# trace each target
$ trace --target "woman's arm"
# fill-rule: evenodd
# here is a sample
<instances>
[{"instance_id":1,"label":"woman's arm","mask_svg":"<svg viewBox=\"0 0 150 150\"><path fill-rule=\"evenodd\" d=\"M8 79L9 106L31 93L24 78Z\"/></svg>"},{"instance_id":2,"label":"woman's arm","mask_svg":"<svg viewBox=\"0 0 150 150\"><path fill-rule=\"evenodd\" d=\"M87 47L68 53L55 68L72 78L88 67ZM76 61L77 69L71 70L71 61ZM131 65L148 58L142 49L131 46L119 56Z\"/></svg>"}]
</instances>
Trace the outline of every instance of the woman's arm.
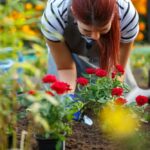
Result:
<instances>
[{"instance_id":1,"label":"woman's arm","mask_svg":"<svg viewBox=\"0 0 150 150\"><path fill-rule=\"evenodd\" d=\"M120 63L125 69L129 56L130 56L130 52L131 52L133 46L133 42L129 42L131 43L121 43L120 46Z\"/></svg>"},{"instance_id":2,"label":"woman's arm","mask_svg":"<svg viewBox=\"0 0 150 150\"><path fill-rule=\"evenodd\" d=\"M68 48L64 42L53 42L48 40L46 41L51 51L53 57L55 61L57 67L59 80L66 82L71 85L71 87L72 91L70 92L74 92L76 85L76 79L77 75L75 62L74 61Z\"/></svg>"},{"instance_id":3,"label":"woman's arm","mask_svg":"<svg viewBox=\"0 0 150 150\"><path fill-rule=\"evenodd\" d=\"M128 60L128 59L130 56L130 55L133 45L134 42L129 42L131 43L121 43L120 46L120 65L124 66L122 67L125 68L126 67ZM122 76L121 78L122 82L124 80L124 76Z\"/></svg>"}]
</instances>

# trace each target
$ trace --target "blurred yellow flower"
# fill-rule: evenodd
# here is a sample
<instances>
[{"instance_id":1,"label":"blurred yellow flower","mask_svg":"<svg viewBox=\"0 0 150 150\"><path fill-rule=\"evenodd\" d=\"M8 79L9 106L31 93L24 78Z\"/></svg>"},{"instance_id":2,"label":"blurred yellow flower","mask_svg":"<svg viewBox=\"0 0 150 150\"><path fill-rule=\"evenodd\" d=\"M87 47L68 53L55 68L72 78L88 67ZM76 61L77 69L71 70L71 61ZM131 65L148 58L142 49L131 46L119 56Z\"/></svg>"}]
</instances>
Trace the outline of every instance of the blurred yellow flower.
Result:
<instances>
[{"instance_id":1,"label":"blurred yellow flower","mask_svg":"<svg viewBox=\"0 0 150 150\"><path fill-rule=\"evenodd\" d=\"M34 30L30 30L29 32L28 30L28 34L32 36L38 35L37 34Z\"/></svg>"},{"instance_id":2,"label":"blurred yellow flower","mask_svg":"<svg viewBox=\"0 0 150 150\"><path fill-rule=\"evenodd\" d=\"M147 14L147 10L146 7L142 7L141 6L137 7L137 11L140 12L138 13L145 16Z\"/></svg>"},{"instance_id":3,"label":"blurred yellow flower","mask_svg":"<svg viewBox=\"0 0 150 150\"><path fill-rule=\"evenodd\" d=\"M35 6L35 10L40 11L42 11L44 9L44 5L40 4L38 4Z\"/></svg>"},{"instance_id":4,"label":"blurred yellow flower","mask_svg":"<svg viewBox=\"0 0 150 150\"><path fill-rule=\"evenodd\" d=\"M22 26L22 31L27 34L30 35L36 35L37 33L33 30L31 29L29 25L26 25Z\"/></svg>"},{"instance_id":5,"label":"blurred yellow flower","mask_svg":"<svg viewBox=\"0 0 150 150\"><path fill-rule=\"evenodd\" d=\"M10 15L10 17L12 17L14 19L18 19L23 17L23 16L20 12L16 11L12 11Z\"/></svg>"},{"instance_id":6,"label":"blurred yellow flower","mask_svg":"<svg viewBox=\"0 0 150 150\"><path fill-rule=\"evenodd\" d=\"M25 5L25 9L28 10L32 9L33 7L32 3L26 3Z\"/></svg>"},{"instance_id":7,"label":"blurred yellow flower","mask_svg":"<svg viewBox=\"0 0 150 150\"><path fill-rule=\"evenodd\" d=\"M30 27L28 25L24 25L23 27L22 25L22 31L26 32L26 31L30 30Z\"/></svg>"},{"instance_id":8,"label":"blurred yellow flower","mask_svg":"<svg viewBox=\"0 0 150 150\"><path fill-rule=\"evenodd\" d=\"M132 0L133 3L137 10L139 14L144 15L148 14L147 13L147 0Z\"/></svg>"},{"instance_id":9,"label":"blurred yellow flower","mask_svg":"<svg viewBox=\"0 0 150 150\"><path fill-rule=\"evenodd\" d=\"M141 21L139 24L139 27L140 31L144 31L146 27L145 23Z\"/></svg>"},{"instance_id":10,"label":"blurred yellow flower","mask_svg":"<svg viewBox=\"0 0 150 150\"><path fill-rule=\"evenodd\" d=\"M142 41L144 38L144 34L141 32L139 32L138 37L137 35L136 41Z\"/></svg>"},{"instance_id":11,"label":"blurred yellow flower","mask_svg":"<svg viewBox=\"0 0 150 150\"><path fill-rule=\"evenodd\" d=\"M131 135L135 133L137 128L138 128L139 123L138 122L138 116L129 110L128 108L113 104L108 103L110 104L106 105L100 113L99 116L100 122L100 126L105 133L112 135L112 136L117 138L117 137L121 138L122 137L126 137Z\"/></svg>"}]
</instances>

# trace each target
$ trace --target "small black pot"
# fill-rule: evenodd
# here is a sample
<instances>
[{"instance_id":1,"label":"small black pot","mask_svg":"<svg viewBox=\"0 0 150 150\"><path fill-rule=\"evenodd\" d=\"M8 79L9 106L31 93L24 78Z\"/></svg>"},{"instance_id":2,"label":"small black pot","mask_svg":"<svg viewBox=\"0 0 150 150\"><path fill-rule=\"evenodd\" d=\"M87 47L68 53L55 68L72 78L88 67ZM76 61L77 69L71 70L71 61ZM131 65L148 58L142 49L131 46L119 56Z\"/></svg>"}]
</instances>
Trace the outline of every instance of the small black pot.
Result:
<instances>
[{"instance_id":1,"label":"small black pot","mask_svg":"<svg viewBox=\"0 0 150 150\"><path fill-rule=\"evenodd\" d=\"M13 140L13 136L12 135L8 135L7 140L8 138L8 148L12 148Z\"/></svg>"},{"instance_id":2,"label":"small black pot","mask_svg":"<svg viewBox=\"0 0 150 150\"><path fill-rule=\"evenodd\" d=\"M36 139L38 144L38 149L41 150L65 150L65 141L61 141L57 139L42 139L38 138Z\"/></svg>"}]
</instances>

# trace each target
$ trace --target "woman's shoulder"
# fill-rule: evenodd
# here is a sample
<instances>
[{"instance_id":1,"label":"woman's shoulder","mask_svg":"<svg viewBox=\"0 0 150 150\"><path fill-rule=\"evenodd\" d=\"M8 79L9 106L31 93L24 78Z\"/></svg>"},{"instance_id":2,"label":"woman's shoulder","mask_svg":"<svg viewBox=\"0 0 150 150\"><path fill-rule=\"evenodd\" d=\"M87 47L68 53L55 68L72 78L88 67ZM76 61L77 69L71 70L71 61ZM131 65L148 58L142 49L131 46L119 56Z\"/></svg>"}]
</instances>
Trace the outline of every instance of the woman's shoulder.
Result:
<instances>
[{"instance_id":1,"label":"woman's shoulder","mask_svg":"<svg viewBox=\"0 0 150 150\"><path fill-rule=\"evenodd\" d=\"M58 18L61 17L61 19L65 21L67 20L68 12L69 12L72 0L48 0L46 9L46 13L47 11L49 15L50 13L55 14L56 18L58 15Z\"/></svg>"},{"instance_id":2,"label":"woman's shoulder","mask_svg":"<svg viewBox=\"0 0 150 150\"><path fill-rule=\"evenodd\" d=\"M120 10L124 11L129 8L132 9L131 4L133 7L132 1L130 0L116 0L118 6Z\"/></svg>"},{"instance_id":3,"label":"woman's shoulder","mask_svg":"<svg viewBox=\"0 0 150 150\"><path fill-rule=\"evenodd\" d=\"M48 0L47 5L51 5L52 7L61 8L69 8L71 4L72 0Z\"/></svg>"},{"instance_id":4,"label":"woman's shoulder","mask_svg":"<svg viewBox=\"0 0 150 150\"><path fill-rule=\"evenodd\" d=\"M118 6L120 19L123 20L124 20L125 16L126 18L130 18L130 16L132 16L136 10L134 6L133 5L131 0L116 0Z\"/></svg>"},{"instance_id":5,"label":"woman's shoulder","mask_svg":"<svg viewBox=\"0 0 150 150\"><path fill-rule=\"evenodd\" d=\"M119 8L119 9L123 11L123 10L127 10L126 9L131 2L131 0L116 0L117 4Z\"/></svg>"},{"instance_id":6,"label":"woman's shoulder","mask_svg":"<svg viewBox=\"0 0 150 150\"><path fill-rule=\"evenodd\" d=\"M137 12L131 0L116 0L117 4L118 4L119 12L120 22L121 34L121 38L122 42L129 42L134 40L137 35L139 29L138 25L139 17Z\"/></svg>"},{"instance_id":7,"label":"woman's shoulder","mask_svg":"<svg viewBox=\"0 0 150 150\"><path fill-rule=\"evenodd\" d=\"M115 0L120 4L124 4L127 3L132 1L130 0Z\"/></svg>"}]
</instances>

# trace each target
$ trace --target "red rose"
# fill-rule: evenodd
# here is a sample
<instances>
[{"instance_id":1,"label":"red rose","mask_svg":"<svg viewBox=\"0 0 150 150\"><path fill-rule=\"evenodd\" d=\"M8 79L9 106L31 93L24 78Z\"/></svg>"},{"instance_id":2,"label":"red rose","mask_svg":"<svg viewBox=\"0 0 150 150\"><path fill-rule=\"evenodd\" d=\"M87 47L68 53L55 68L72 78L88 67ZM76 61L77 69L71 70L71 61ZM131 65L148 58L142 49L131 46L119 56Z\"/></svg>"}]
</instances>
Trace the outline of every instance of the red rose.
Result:
<instances>
[{"instance_id":1,"label":"red rose","mask_svg":"<svg viewBox=\"0 0 150 150\"><path fill-rule=\"evenodd\" d=\"M36 93L36 91L32 90L28 91L28 94L31 95L35 95Z\"/></svg>"},{"instance_id":2,"label":"red rose","mask_svg":"<svg viewBox=\"0 0 150 150\"><path fill-rule=\"evenodd\" d=\"M49 95L54 96L54 94L50 91L44 91Z\"/></svg>"},{"instance_id":3,"label":"red rose","mask_svg":"<svg viewBox=\"0 0 150 150\"><path fill-rule=\"evenodd\" d=\"M123 98L118 98L115 100L115 104L119 105L123 105L123 104L127 103L127 100Z\"/></svg>"},{"instance_id":4,"label":"red rose","mask_svg":"<svg viewBox=\"0 0 150 150\"><path fill-rule=\"evenodd\" d=\"M87 74L95 74L96 69L92 68L87 68L86 71Z\"/></svg>"},{"instance_id":5,"label":"red rose","mask_svg":"<svg viewBox=\"0 0 150 150\"><path fill-rule=\"evenodd\" d=\"M116 72L114 72L116 71L112 72L112 78L114 79L116 75Z\"/></svg>"},{"instance_id":6,"label":"red rose","mask_svg":"<svg viewBox=\"0 0 150 150\"><path fill-rule=\"evenodd\" d=\"M104 77L108 74L107 73L105 70L101 69L96 69L95 75L99 77Z\"/></svg>"},{"instance_id":7,"label":"red rose","mask_svg":"<svg viewBox=\"0 0 150 150\"><path fill-rule=\"evenodd\" d=\"M136 97L136 102L138 106L141 106L147 103L148 103L148 97L140 95Z\"/></svg>"},{"instance_id":8,"label":"red rose","mask_svg":"<svg viewBox=\"0 0 150 150\"><path fill-rule=\"evenodd\" d=\"M123 93L123 89L118 87L117 88L113 88L111 93L113 97L114 95L118 96L121 96Z\"/></svg>"},{"instance_id":9,"label":"red rose","mask_svg":"<svg viewBox=\"0 0 150 150\"><path fill-rule=\"evenodd\" d=\"M120 65L116 65L116 68L119 73L123 75L125 71L124 72L124 68Z\"/></svg>"},{"instance_id":10,"label":"red rose","mask_svg":"<svg viewBox=\"0 0 150 150\"><path fill-rule=\"evenodd\" d=\"M45 83L52 83L56 81L56 77L54 75L48 74L46 75L42 78L42 81Z\"/></svg>"},{"instance_id":11,"label":"red rose","mask_svg":"<svg viewBox=\"0 0 150 150\"><path fill-rule=\"evenodd\" d=\"M88 83L88 79L87 79L83 77L79 77L78 79L77 77L77 83L83 86L86 86Z\"/></svg>"},{"instance_id":12,"label":"red rose","mask_svg":"<svg viewBox=\"0 0 150 150\"><path fill-rule=\"evenodd\" d=\"M69 91L70 89L71 91L70 86L70 85L66 83L58 81L54 82L51 86L51 90L52 88L55 92L56 91L57 94L64 94L64 93Z\"/></svg>"}]
</instances>

